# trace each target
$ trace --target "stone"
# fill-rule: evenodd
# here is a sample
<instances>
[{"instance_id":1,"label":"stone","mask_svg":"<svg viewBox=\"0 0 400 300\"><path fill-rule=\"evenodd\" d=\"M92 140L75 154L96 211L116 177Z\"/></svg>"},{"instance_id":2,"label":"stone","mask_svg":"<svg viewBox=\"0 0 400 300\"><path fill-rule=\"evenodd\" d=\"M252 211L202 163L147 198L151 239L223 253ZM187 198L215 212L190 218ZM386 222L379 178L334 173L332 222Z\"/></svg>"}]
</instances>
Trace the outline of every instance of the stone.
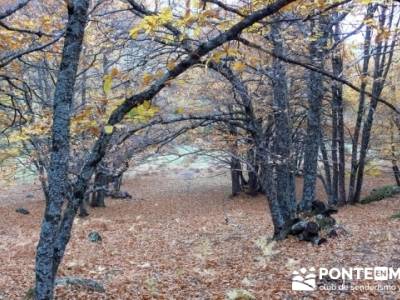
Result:
<instances>
[{"instance_id":1,"label":"stone","mask_svg":"<svg viewBox=\"0 0 400 300\"><path fill-rule=\"evenodd\" d=\"M317 214L315 218L316 222L319 226L322 229L326 229L331 227L335 225L336 224L336 220L333 218L332 217L320 214Z\"/></svg>"},{"instance_id":2,"label":"stone","mask_svg":"<svg viewBox=\"0 0 400 300\"><path fill-rule=\"evenodd\" d=\"M30 214L30 213L27 209L23 208L18 208L17 207L16 212L21 214L26 215Z\"/></svg>"},{"instance_id":3,"label":"stone","mask_svg":"<svg viewBox=\"0 0 400 300\"><path fill-rule=\"evenodd\" d=\"M318 224L315 222L310 221L312 222L307 222L307 224L305 230L308 234L313 235L317 235L320 228Z\"/></svg>"},{"instance_id":4,"label":"stone","mask_svg":"<svg viewBox=\"0 0 400 300\"><path fill-rule=\"evenodd\" d=\"M305 227L306 229L307 221L303 220L300 220L300 221L292 225L290 232L290 234L295 235L297 235L304 231Z\"/></svg>"},{"instance_id":5,"label":"stone","mask_svg":"<svg viewBox=\"0 0 400 300\"><path fill-rule=\"evenodd\" d=\"M90 279L75 277L64 277L60 278L55 279L55 285L60 286L76 286L85 288L89 290L101 293L105 293L105 290L104 286L100 283L94 280Z\"/></svg>"},{"instance_id":6,"label":"stone","mask_svg":"<svg viewBox=\"0 0 400 300\"><path fill-rule=\"evenodd\" d=\"M90 241L96 243L101 242L102 240L102 238L98 232L94 231L93 231L91 232L90 232L88 236L89 240Z\"/></svg>"},{"instance_id":7,"label":"stone","mask_svg":"<svg viewBox=\"0 0 400 300\"><path fill-rule=\"evenodd\" d=\"M327 209L327 207L325 203L321 201L317 200L314 200L312 203L312 210L313 214L317 215L318 214L323 214Z\"/></svg>"}]
</instances>

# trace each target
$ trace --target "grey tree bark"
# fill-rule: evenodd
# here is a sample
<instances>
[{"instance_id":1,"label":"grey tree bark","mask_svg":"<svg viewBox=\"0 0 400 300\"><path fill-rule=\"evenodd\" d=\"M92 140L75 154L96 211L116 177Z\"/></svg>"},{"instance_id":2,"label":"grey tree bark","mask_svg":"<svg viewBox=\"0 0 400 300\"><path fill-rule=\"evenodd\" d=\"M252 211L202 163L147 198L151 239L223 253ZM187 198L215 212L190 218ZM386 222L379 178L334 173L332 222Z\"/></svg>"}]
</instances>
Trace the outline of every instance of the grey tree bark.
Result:
<instances>
[{"instance_id":1,"label":"grey tree bark","mask_svg":"<svg viewBox=\"0 0 400 300\"><path fill-rule=\"evenodd\" d=\"M331 146L332 168L332 198L330 204L342 206L346 203L345 178L345 150L344 127L343 104L343 83L333 80L331 88L332 96L331 108L332 116L332 120L331 124L332 130ZM339 20L341 15L335 13L334 18L335 22L331 33L333 45L340 45L333 49L331 60L332 74L338 78L343 78L343 59L342 61L343 52L340 46L341 40L341 32Z\"/></svg>"},{"instance_id":2,"label":"grey tree bark","mask_svg":"<svg viewBox=\"0 0 400 300\"><path fill-rule=\"evenodd\" d=\"M361 75L361 80L362 78L360 89L358 106L356 122L353 135L352 148L350 177L349 181L348 202L351 203L353 202L356 179L357 170L358 166L358 146L363 118L365 109L366 90L367 84L367 79L369 67L369 63L371 56L371 47L372 31L372 27L367 25L366 28L363 49L363 61ZM376 10L376 6L369 5L367 11L367 18L371 18Z\"/></svg>"},{"instance_id":3,"label":"grey tree bark","mask_svg":"<svg viewBox=\"0 0 400 300\"><path fill-rule=\"evenodd\" d=\"M294 178L292 156L292 136L289 112L288 83L286 73L286 65L279 59L274 56L272 64L272 71L273 109L275 128L272 144L273 144L273 150L272 154L275 161L276 185L276 196L281 210L281 214L286 223L293 219L296 213L296 200L293 193ZM281 22L271 25L271 37L273 44L273 52L277 54L284 55L285 49L281 35Z\"/></svg>"},{"instance_id":4,"label":"grey tree bark","mask_svg":"<svg viewBox=\"0 0 400 300\"><path fill-rule=\"evenodd\" d=\"M360 154L357 171L357 179L354 194L351 203L357 203L360 199L362 186L363 184L364 172L371 134L375 113L378 103L378 99L383 91L388 73L392 63L394 51L397 39L397 33L393 36L391 41L377 38L377 44L373 58L374 60L374 66L372 90L372 95L367 115L362 132ZM400 16L397 22L393 24L394 12L394 6L390 9L388 14L388 8L384 5L380 7L381 11L379 17L379 29L381 33L386 28L391 29L393 25L396 29L398 27L400 20Z\"/></svg>"},{"instance_id":5,"label":"grey tree bark","mask_svg":"<svg viewBox=\"0 0 400 300\"><path fill-rule=\"evenodd\" d=\"M104 173L103 166L99 165L96 172L94 182L94 191L92 194L91 202L90 203L91 207L105 207L105 203L106 191L108 188L108 184L109 182L107 174Z\"/></svg>"},{"instance_id":6,"label":"grey tree bark","mask_svg":"<svg viewBox=\"0 0 400 300\"><path fill-rule=\"evenodd\" d=\"M304 173L303 196L300 205L300 210L307 211L311 210L311 204L315 198L315 189L316 185L319 147L321 138L321 132L320 128L321 124L321 108L324 95L324 87L322 74L311 71L309 72L308 97L307 130L305 139L304 158ZM320 69L324 69L324 56L327 43L328 33L328 23L325 16L320 16L317 21L313 21L311 33L316 37L311 40L309 46L309 54L311 57L311 64Z\"/></svg>"},{"instance_id":7,"label":"grey tree bark","mask_svg":"<svg viewBox=\"0 0 400 300\"><path fill-rule=\"evenodd\" d=\"M68 181L68 166L70 151L70 132L69 134L70 122L71 106L74 93L74 88L84 34L84 30L87 22L87 13L89 4L89 0L77 0L68 2L68 22L66 26L65 39L55 92L53 102L53 117L51 155L48 178L49 200L47 204L42 222L39 242L37 247L35 271L36 275L35 296L38 300L52 299L55 278L59 263L61 260L57 242L58 234L60 230L62 206L66 200L70 199Z\"/></svg>"},{"instance_id":8,"label":"grey tree bark","mask_svg":"<svg viewBox=\"0 0 400 300\"><path fill-rule=\"evenodd\" d=\"M325 176L324 183L326 193L328 197L328 203L334 203L334 190L333 190L335 182L333 180L331 173L335 173L331 171L331 167L329 163L328 151L327 151L324 139L322 138L322 134L321 133L321 143L320 148L322 157L322 161L324 168ZM333 168L335 166L332 166L332 170Z\"/></svg>"}]
</instances>

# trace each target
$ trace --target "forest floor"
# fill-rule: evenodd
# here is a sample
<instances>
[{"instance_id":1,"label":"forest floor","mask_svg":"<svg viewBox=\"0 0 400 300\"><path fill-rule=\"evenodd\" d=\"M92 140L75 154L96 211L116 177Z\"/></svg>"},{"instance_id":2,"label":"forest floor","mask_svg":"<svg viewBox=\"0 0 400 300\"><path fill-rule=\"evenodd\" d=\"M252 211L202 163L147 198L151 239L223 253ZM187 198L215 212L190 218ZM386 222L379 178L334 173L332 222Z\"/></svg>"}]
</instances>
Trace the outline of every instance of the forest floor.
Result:
<instances>
[{"instance_id":1,"label":"forest floor","mask_svg":"<svg viewBox=\"0 0 400 300\"><path fill-rule=\"evenodd\" d=\"M256 241L272 234L272 225L264 197L251 198L245 195L229 199L230 186L226 176L211 176L201 172L188 175L150 175L127 179L122 188L135 196L133 200L117 200L107 199L107 208L92 209L88 218L76 220L71 240L58 276L75 276L94 279L105 285L106 293L91 292L82 288L58 287L56 293L58 299L225 299L227 292L240 288L249 291L258 299L400 299L400 282L391 282L397 291L319 291L305 292L291 291L291 273L303 267L366 267L383 266L400 267L400 221L389 217L400 210L400 198L392 198L367 205L347 206L336 215L337 220L350 234L337 237L320 246L298 241L293 237L275 244L272 250L262 252ZM34 281L34 257L43 205L43 200L38 186L26 185L0 191L0 299L22 299ZM368 179L364 191L393 182L391 177L381 176L380 178ZM103 239L101 243L88 242L88 234L93 230L98 231ZM16 214L15 209L22 206L30 210L30 215Z\"/></svg>"}]
</instances>

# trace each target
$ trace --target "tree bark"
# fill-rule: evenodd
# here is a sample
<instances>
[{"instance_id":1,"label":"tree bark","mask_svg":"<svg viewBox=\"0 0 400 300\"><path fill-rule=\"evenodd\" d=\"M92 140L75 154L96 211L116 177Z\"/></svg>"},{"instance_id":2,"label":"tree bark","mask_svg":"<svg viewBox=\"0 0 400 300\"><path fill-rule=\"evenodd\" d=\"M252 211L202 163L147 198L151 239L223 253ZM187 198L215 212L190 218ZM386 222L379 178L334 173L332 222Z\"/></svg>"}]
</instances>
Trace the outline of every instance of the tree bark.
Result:
<instances>
[{"instance_id":1,"label":"tree bark","mask_svg":"<svg viewBox=\"0 0 400 300\"><path fill-rule=\"evenodd\" d=\"M345 176L345 149L343 103L343 84L336 81L332 83L332 129L332 146L333 168L333 202L332 204L341 206L346 203ZM332 73L339 78L343 77L343 70L342 49L338 48L334 50L332 57ZM333 32L333 41L339 44L341 36L340 24L335 24Z\"/></svg>"},{"instance_id":2,"label":"tree bark","mask_svg":"<svg viewBox=\"0 0 400 300\"><path fill-rule=\"evenodd\" d=\"M237 196L242 191L241 178L241 166L240 161L237 157L231 156L230 168L231 176L231 178L232 196Z\"/></svg>"},{"instance_id":3,"label":"tree bark","mask_svg":"<svg viewBox=\"0 0 400 300\"><path fill-rule=\"evenodd\" d=\"M307 116L307 129L305 141L304 155L304 172L303 195L300 205L300 209L304 211L308 211L311 209L311 205L315 198L315 189L316 185L319 147L321 138L321 132L320 128L321 124L321 112L322 100L324 95L323 76L319 73L310 71L309 75L308 94L308 104L309 104ZM328 34L326 17L322 16L312 26L312 34L319 36L314 40L312 40L309 45L309 53L313 65L321 69L324 67L324 58L325 48L327 44L327 32Z\"/></svg>"},{"instance_id":4,"label":"tree bark","mask_svg":"<svg viewBox=\"0 0 400 300\"><path fill-rule=\"evenodd\" d=\"M332 204L336 204L336 202L333 196L333 187L334 183L332 179L331 173L331 169L329 163L328 152L327 152L324 140L321 137L321 144L320 149L321 147L322 160L324 168L325 176L325 190L328 197L328 203Z\"/></svg>"},{"instance_id":5,"label":"tree bark","mask_svg":"<svg viewBox=\"0 0 400 300\"><path fill-rule=\"evenodd\" d=\"M377 41L374 58L374 69L372 89L372 95L367 117L365 121L362 133L359 162L358 164L356 185L353 198L352 199L352 203L357 203L360 199L366 161L374 118L378 103L378 99L382 93L388 72L391 66L397 35L394 35L391 44L387 39L384 43L382 39ZM379 18L379 30L382 31L386 28L392 29L392 24L394 12L394 8L392 7L388 19L386 14L387 10L387 6L382 6ZM395 27L399 25L400 17L399 20Z\"/></svg>"},{"instance_id":6,"label":"tree bark","mask_svg":"<svg viewBox=\"0 0 400 300\"><path fill-rule=\"evenodd\" d=\"M275 167L276 179L276 197L281 209L281 214L286 222L294 218L296 211L296 200L292 191L292 185L294 182L291 177L293 171L291 151L292 147L292 134L290 124L287 78L285 64L279 59L274 56L272 64L272 83L275 130L273 137L273 157L276 163ZM273 43L273 52L281 55L285 53L281 32L280 23L278 22L271 26L271 36Z\"/></svg>"},{"instance_id":7,"label":"tree bark","mask_svg":"<svg viewBox=\"0 0 400 300\"><path fill-rule=\"evenodd\" d=\"M390 126L391 138L391 159L393 174L395 178L397 186L400 186L400 171L397 162L397 157L395 143L394 128L395 126L393 121L390 122L391 128Z\"/></svg>"},{"instance_id":8,"label":"tree bark","mask_svg":"<svg viewBox=\"0 0 400 300\"><path fill-rule=\"evenodd\" d=\"M238 153L237 134L238 134L237 129L234 125L230 124L229 125L229 130L230 134L236 139L232 141L231 150L230 169L231 175L231 181L232 195L233 197L237 195L242 191L241 178L241 163L238 157ZM234 108L230 107L230 112L233 113L233 109Z\"/></svg>"},{"instance_id":9,"label":"tree bark","mask_svg":"<svg viewBox=\"0 0 400 300\"><path fill-rule=\"evenodd\" d=\"M367 79L369 67L369 63L371 55L371 48L372 30L371 26L366 26L366 31L364 40L363 51L363 64L361 74L361 82L358 107L357 114L356 122L353 135L352 148L350 177L349 181L348 202L352 204L353 200L355 187L356 177L358 165L358 146L362 123L365 107L365 101L366 95L365 93L367 85ZM367 11L367 17L371 18L376 8L369 4Z\"/></svg>"},{"instance_id":10,"label":"tree bark","mask_svg":"<svg viewBox=\"0 0 400 300\"><path fill-rule=\"evenodd\" d=\"M94 187L95 191L92 193L92 197L90 205L93 207L105 207L105 201L106 191L108 187L108 179L107 175L103 173L100 166L97 171L96 176L95 174Z\"/></svg>"},{"instance_id":11,"label":"tree bark","mask_svg":"<svg viewBox=\"0 0 400 300\"><path fill-rule=\"evenodd\" d=\"M84 33L84 29L87 22L87 13L89 4L89 0L76 0L74 1L69 1L68 10L68 22L66 26L65 40L53 102L53 114L52 137L50 166L48 175L49 199L42 222L39 242L37 247L35 271L36 275L35 296L37 300L53 299L54 282L58 267L59 262L61 258L57 257L57 240L60 224L62 207L65 201L70 199L68 181L68 167L70 147L70 122L71 106L74 93L74 89Z\"/></svg>"}]
</instances>

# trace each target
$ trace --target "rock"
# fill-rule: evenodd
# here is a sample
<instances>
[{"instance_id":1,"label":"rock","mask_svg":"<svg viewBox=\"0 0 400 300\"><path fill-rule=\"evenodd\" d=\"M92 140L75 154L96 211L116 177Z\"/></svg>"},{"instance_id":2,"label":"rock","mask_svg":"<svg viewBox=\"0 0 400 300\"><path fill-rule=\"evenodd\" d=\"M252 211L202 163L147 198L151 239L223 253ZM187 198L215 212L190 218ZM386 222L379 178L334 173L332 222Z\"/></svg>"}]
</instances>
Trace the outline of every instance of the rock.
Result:
<instances>
[{"instance_id":1,"label":"rock","mask_svg":"<svg viewBox=\"0 0 400 300\"><path fill-rule=\"evenodd\" d=\"M126 192L118 191L114 191L109 193L109 196L114 199L132 199L132 197L129 193L125 191Z\"/></svg>"},{"instance_id":2,"label":"rock","mask_svg":"<svg viewBox=\"0 0 400 300\"><path fill-rule=\"evenodd\" d=\"M345 236L350 235L350 232L347 230L341 225L335 224L332 228L331 230L334 230L336 232L337 236Z\"/></svg>"},{"instance_id":3,"label":"rock","mask_svg":"<svg viewBox=\"0 0 400 300\"><path fill-rule=\"evenodd\" d=\"M95 243L103 241L102 240L102 238L98 232L94 231L93 231L91 232L90 232L88 236L89 240L90 241Z\"/></svg>"},{"instance_id":4,"label":"rock","mask_svg":"<svg viewBox=\"0 0 400 300\"><path fill-rule=\"evenodd\" d=\"M55 279L55 285L62 286L69 286L67 285L83 287L89 290L101 293L102 293L106 292L102 284L94 280L90 279L75 277L64 277L60 278Z\"/></svg>"},{"instance_id":5,"label":"rock","mask_svg":"<svg viewBox=\"0 0 400 300\"><path fill-rule=\"evenodd\" d=\"M30 214L30 213L27 209L23 208L17 208L16 211L18 213L26 215Z\"/></svg>"},{"instance_id":6,"label":"rock","mask_svg":"<svg viewBox=\"0 0 400 300\"><path fill-rule=\"evenodd\" d=\"M315 245L320 245L328 241L327 240L326 238L322 238L318 236L316 236L312 238L311 242Z\"/></svg>"},{"instance_id":7,"label":"rock","mask_svg":"<svg viewBox=\"0 0 400 300\"><path fill-rule=\"evenodd\" d=\"M330 238L334 238L338 236L338 234L335 229L332 228L328 233L328 237Z\"/></svg>"},{"instance_id":8,"label":"rock","mask_svg":"<svg viewBox=\"0 0 400 300\"><path fill-rule=\"evenodd\" d=\"M321 229L326 229L335 225L336 224L336 220L333 218L332 217L320 214L318 215L316 215L315 219L317 224L318 224Z\"/></svg>"},{"instance_id":9,"label":"rock","mask_svg":"<svg viewBox=\"0 0 400 300\"><path fill-rule=\"evenodd\" d=\"M307 221L303 220L300 220L300 221L291 226L290 234L295 235L297 235L304 231L305 227L306 229Z\"/></svg>"},{"instance_id":10,"label":"rock","mask_svg":"<svg viewBox=\"0 0 400 300\"><path fill-rule=\"evenodd\" d=\"M361 199L360 203L363 204L367 204L372 202L379 201L386 198L391 197L396 194L400 193L400 187L396 186L388 185L377 188L374 188L369 195L362 199Z\"/></svg>"},{"instance_id":11,"label":"rock","mask_svg":"<svg viewBox=\"0 0 400 300\"><path fill-rule=\"evenodd\" d=\"M331 227L329 231L327 232L327 236L330 238L335 238L341 236L345 236L350 234L343 226L335 224L335 225Z\"/></svg>"},{"instance_id":12,"label":"rock","mask_svg":"<svg viewBox=\"0 0 400 300\"><path fill-rule=\"evenodd\" d=\"M333 217L325 215L324 213L328 209L323 205L316 204L314 207L314 211L321 211L321 214L313 215L309 216L309 215L302 214L302 218L296 218L293 222L289 229L289 234L297 236L299 240L311 242L315 245L320 245L326 242L328 237L336 237L338 234L337 230L341 227L336 225L336 221Z\"/></svg>"},{"instance_id":13,"label":"rock","mask_svg":"<svg viewBox=\"0 0 400 300\"><path fill-rule=\"evenodd\" d=\"M310 221L302 220L294 225L292 228L292 234L297 235L299 240L309 241L315 243L314 241L320 238L318 233L320 228L319 228L318 224L312 221Z\"/></svg>"},{"instance_id":14,"label":"rock","mask_svg":"<svg viewBox=\"0 0 400 300\"><path fill-rule=\"evenodd\" d=\"M323 202L318 200L314 200L312 203L312 211L314 215L321 214L323 214L327 209L326 204Z\"/></svg>"},{"instance_id":15,"label":"rock","mask_svg":"<svg viewBox=\"0 0 400 300\"><path fill-rule=\"evenodd\" d=\"M26 198L34 198L34 195L30 193L26 195Z\"/></svg>"},{"instance_id":16,"label":"rock","mask_svg":"<svg viewBox=\"0 0 400 300\"><path fill-rule=\"evenodd\" d=\"M335 214L339 211L338 210L337 208L333 206L329 206L324 212L323 215L327 216L328 217L333 214Z\"/></svg>"},{"instance_id":17,"label":"rock","mask_svg":"<svg viewBox=\"0 0 400 300\"><path fill-rule=\"evenodd\" d=\"M310 235L317 235L320 228L318 224L315 222L309 221L311 222L307 222L305 229L306 232Z\"/></svg>"},{"instance_id":18,"label":"rock","mask_svg":"<svg viewBox=\"0 0 400 300\"><path fill-rule=\"evenodd\" d=\"M335 207L331 205L327 206L324 202L317 200L316 200L312 202L312 214L315 215L320 215L329 216L338 212L338 209Z\"/></svg>"}]
</instances>

